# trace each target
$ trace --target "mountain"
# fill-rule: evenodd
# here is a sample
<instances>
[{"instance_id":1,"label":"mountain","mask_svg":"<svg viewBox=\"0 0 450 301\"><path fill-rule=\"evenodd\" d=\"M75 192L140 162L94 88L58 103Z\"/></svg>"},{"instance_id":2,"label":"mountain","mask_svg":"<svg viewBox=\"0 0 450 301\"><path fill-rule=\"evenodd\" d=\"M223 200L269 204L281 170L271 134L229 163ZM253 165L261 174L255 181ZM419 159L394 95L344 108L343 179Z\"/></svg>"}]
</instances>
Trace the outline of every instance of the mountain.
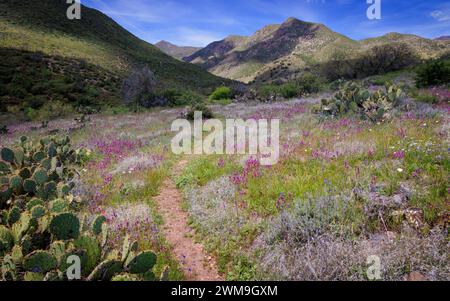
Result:
<instances>
[{"instance_id":1,"label":"mountain","mask_svg":"<svg viewBox=\"0 0 450 301\"><path fill-rule=\"evenodd\" d=\"M166 41L161 41L157 43L156 42L155 46L165 53L177 59L181 60L185 57L189 56L202 49L201 47L182 46L178 46Z\"/></svg>"},{"instance_id":2,"label":"mountain","mask_svg":"<svg viewBox=\"0 0 450 301\"><path fill-rule=\"evenodd\" d=\"M351 59L375 46L398 42L404 42L415 48L422 58L426 58L450 50L450 45L437 41L433 41L411 35L391 34L378 38L361 41L356 41L331 30L324 25L301 21L294 18L289 18L284 23L267 26L248 37L242 36L231 36L220 41L214 42L184 60L198 65L216 75L245 82L260 81L269 81L273 79L280 79L305 70L310 70L333 59L338 55L343 59Z\"/></svg>"},{"instance_id":3,"label":"mountain","mask_svg":"<svg viewBox=\"0 0 450 301\"><path fill-rule=\"evenodd\" d=\"M154 46L138 38L123 28L108 16L96 10L82 6L80 20L70 20L65 16L69 6L65 0L42 0L38 1L0 0L0 48L7 57L2 57L0 68L0 95L2 103L18 101L23 98L37 96L51 98L43 92L58 91L69 85L87 86L97 90L94 94L103 94L108 91L110 80L96 80L95 73L103 78L115 78L115 82L110 85L116 90L120 89L121 80L129 75L135 68L145 66L152 70L161 86L190 90L205 94L226 81L205 71L200 67L177 60L167 55ZM39 71L48 74L47 82L42 83L42 79L29 66L29 62L39 56ZM53 84L52 80L59 82L56 87L45 88L33 87L39 83L44 86ZM65 101L72 92L54 94ZM22 77L26 77L27 86L19 86ZM82 80L89 69L92 78ZM27 69L27 72L19 72L20 69ZM112 93L117 96L117 90Z\"/></svg>"},{"instance_id":4,"label":"mountain","mask_svg":"<svg viewBox=\"0 0 450 301\"><path fill-rule=\"evenodd\" d=\"M442 36L437 38L434 40L443 41L450 41L450 36Z\"/></svg>"}]
</instances>

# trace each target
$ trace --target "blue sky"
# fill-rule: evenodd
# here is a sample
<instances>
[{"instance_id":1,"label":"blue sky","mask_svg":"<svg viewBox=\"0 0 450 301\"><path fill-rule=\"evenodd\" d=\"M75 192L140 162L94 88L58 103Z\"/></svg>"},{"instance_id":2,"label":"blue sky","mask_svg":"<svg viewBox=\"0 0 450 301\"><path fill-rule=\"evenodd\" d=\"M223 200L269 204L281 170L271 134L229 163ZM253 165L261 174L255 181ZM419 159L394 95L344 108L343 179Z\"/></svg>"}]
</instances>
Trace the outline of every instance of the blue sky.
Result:
<instances>
[{"instance_id":1,"label":"blue sky","mask_svg":"<svg viewBox=\"0 0 450 301\"><path fill-rule=\"evenodd\" d=\"M361 39L378 36L391 32L410 33L432 38L444 35L450 35L450 0L381 0L382 14L382 19L373 21L367 19L366 12L368 7L367 0L81 0L82 4L98 9L111 17L138 37L151 43L155 43L161 40L166 40L178 45L205 46L211 42L223 39L229 35L250 35L257 30L268 24L281 23L289 17L295 17L302 20L323 23L333 30L346 35L354 39Z\"/></svg>"}]
</instances>

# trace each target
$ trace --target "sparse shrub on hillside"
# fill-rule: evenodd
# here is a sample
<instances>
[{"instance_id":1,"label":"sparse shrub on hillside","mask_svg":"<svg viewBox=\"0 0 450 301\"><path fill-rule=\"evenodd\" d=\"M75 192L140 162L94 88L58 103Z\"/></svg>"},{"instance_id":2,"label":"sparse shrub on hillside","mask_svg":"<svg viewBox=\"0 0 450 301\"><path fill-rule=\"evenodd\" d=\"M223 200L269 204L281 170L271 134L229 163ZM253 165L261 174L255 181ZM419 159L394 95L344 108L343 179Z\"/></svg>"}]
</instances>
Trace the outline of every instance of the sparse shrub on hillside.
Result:
<instances>
[{"instance_id":1,"label":"sparse shrub on hillside","mask_svg":"<svg viewBox=\"0 0 450 301\"><path fill-rule=\"evenodd\" d=\"M421 87L436 86L444 85L450 83L450 61L442 61L434 60L436 61L431 61L418 68L416 75L416 84L419 88Z\"/></svg>"},{"instance_id":2,"label":"sparse shrub on hillside","mask_svg":"<svg viewBox=\"0 0 450 301\"><path fill-rule=\"evenodd\" d=\"M174 107L179 106L192 105L190 104L200 103L204 101L203 97L196 93L191 91L181 91L177 89L170 88L168 89L156 90L153 92L145 93L139 96L137 103L137 105L147 108L158 106L163 106L168 105Z\"/></svg>"},{"instance_id":3,"label":"sparse shrub on hillside","mask_svg":"<svg viewBox=\"0 0 450 301\"><path fill-rule=\"evenodd\" d=\"M180 92L177 90L172 90L171 95L166 95L168 94L163 92L163 96L167 98L168 101L170 106L182 106L189 105L197 103L200 103L204 101L203 97L196 93L191 91L186 91Z\"/></svg>"},{"instance_id":4,"label":"sparse shrub on hillside","mask_svg":"<svg viewBox=\"0 0 450 301\"><path fill-rule=\"evenodd\" d=\"M415 52L406 43L395 43L379 46L375 46L366 54L362 57L359 63L358 77L364 77L372 75L381 74L402 69L417 64L419 61Z\"/></svg>"},{"instance_id":5,"label":"sparse shrub on hillside","mask_svg":"<svg viewBox=\"0 0 450 301\"><path fill-rule=\"evenodd\" d=\"M277 86L273 84L270 84L266 85L260 86L257 92L259 97L263 98L264 99L268 99L271 97L275 97L277 94L279 90L278 86Z\"/></svg>"},{"instance_id":6,"label":"sparse shrub on hillside","mask_svg":"<svg viewBox=\"0 0 450 301\"><path fill-rule=\"evenodd\" d=\"M231 99L232 97L232 91L230 88L223 86L222 87L218 87L209 97L209 100L212 101L217 101Z\"/></svg>"},{"instance_id":7,"label":"sparse shrub on hillside","mask_svg":"<svg viewBox=\"0 0 450 301\"><path fill-rule=\"evenodd\" d=\"M93 68L88 64L80 64L77 60L14 49L2 48L0 52L0 56L4 59L0 68L0 81L1 93L4 97L0 109L4 110L4 106L8 107L12 104L17 105L20 111L31 109L39 109L50 101L57 100L75 107L79 105L90 105L102 107L106 104L117 103L119 93L115 87L118 83L118 77L112 73L101 68Z\"/></svg>"},{"instance_id":8,"label":"sparse shrub on hillside","mask_svg":"<svg viewBox=\"0 0 450 301\"><path fill-rule=\"evenodd\" d=\"M321 83L318 77L313 75L314 74L307 73L305 74L304 74L296 80L296 84L298 87L302 95L308 94L315 93L319 92L321 88Z\"/></svg>"},{"instance_id":9,"label":"sparse shrub on hillside","mask_svg":"<svg viewBox=\"0 0 450 301\"><path fill-rule=\"evenodd\" d=\"M38 109L40 108L48 101L46 97L42 95L29 95L24 99L27 106L33 109Z\"/></svg>"},{"instance_id":10,"label":"sparse shrub on hillside","mask_svg":"<svg viewBox=\"0 0 450 301\"><path fill-rule=\"evenodd\" d=\"M320 89L320 83L317 78L310 74L305 74L300 77L294 81L281 84L271 84L260 86L257 91L258 97L264 100L270 101L274 101L278 98L290 99L307 95L309 94L318 92Z\"/></svg>"},{"instance_id":11,"label":"sparse shrub on hillside","mask_svg":"<svg viewBox=\"0 0 450 301\"><path fill-rule=\"evenodd\" d=\"M300 91L298 86L294 83L288 83L281 85L279 88L279 92L283 98L290 99L298 96Z\"/></svg>"},{"instance_id":12,"label":"sparse shrub on hillside","mask_svg":"<svg viewBox=\"0 0 450 301\"><path fill-rule=\"evenodd\" d=\"M38 109L33 109L30 107L25 109L25 115L28 120L36 120L40 121L45 120L50 120L58 118L66 117L73 114L76 111L72 105L57 100L55 101L47 102L42 106Z\"/></svg>"},{"instance_id":13,"label":"sparse shrub on hillside","mask_svg":"<svg viewBox=\"0 0 450 301\"><path fill-rule=\"evenodd\" d=\"M300 90L296 83L287 83L280 85L270 84L261 86L258 90L258 97L265 101L275 101L281 98L288 99L296 97L300 95Z\"/></svg>"},{"instance_id":14,"label":"sparse shrub on hillside","mask_svg":"<svg viewBox=\"0 0 450 301\"><path fill-rule=\"evenodd\" d=\"M330 80L336 80L341 78L350 79L363 78L374 75L380 75L389 72L399 70L416 65L419 61L416 54L407 44L401 43L395 44L388 44L380 46L375 46L357 57L352 59L348 59L348 56L344 53L339 52L332 56L331 60L324 64L320 67L321 73Z\"/></svg>"},{"instance_id":15,"label":"sparse shrub on hillside","mask_svg":"<svg viewBox=\"0 0 450 301\"><path fill-rule=\"evenodd\" d=\"M335 117L344 115L351 112L352 113L358 114L374 122L379 122L390 118L390 112L398 103L402 99L404 95L403 91L399 88L395 86L388 86L372 94L367 90L363 89L360 85L350 82L345 84L341 90L335 94L332 99L323 99L321 105L314 107L314 111L323 115Z\"/></svg>"},{"instance_id":16,"label":"sparse shrub on hillside","mask_svg":"<svg viewBox=\"0 0 450 301\"><path fill-rule=\"evenodd\" d=\"M191 106L186 116L188 120L194 120L195 116L195 112L202 112L202 118L206 119L210 119L214 117L214 115L212 111L203 103L198 103L191 105Z\"/></svg>"}]
</instances>

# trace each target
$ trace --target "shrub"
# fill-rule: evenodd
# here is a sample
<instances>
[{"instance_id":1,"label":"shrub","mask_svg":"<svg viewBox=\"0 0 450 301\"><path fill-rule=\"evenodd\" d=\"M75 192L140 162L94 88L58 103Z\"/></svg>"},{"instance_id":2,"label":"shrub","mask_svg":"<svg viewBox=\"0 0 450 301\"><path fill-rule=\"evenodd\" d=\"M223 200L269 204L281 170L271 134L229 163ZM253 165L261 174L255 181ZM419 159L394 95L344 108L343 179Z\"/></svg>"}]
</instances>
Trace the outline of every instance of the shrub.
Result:
<instances>
[{"instance_id":1,"label":"shrub","mask_svg":"<svg viewBox=\"0 0 450 301\"><path fill-rule=\"evenodd\" d=\"M329 61L321 66L321 73L330 80L336 80L342 78L348 79L363 78L374 75L385 74L385 73L398 70L412 66L418 63L418 58L415 52L406 43L396 43L392 44L387 44L373 47L364 53L356 57L349 59L347 54L342 52L336 52Z\"/></svg>"},{"instance_id":2,"label":"shrub","mask_svg":"<svg viewBox=\"0 0 450 301\"><path fill-rule=\"evenodd\" d=\"M129 104L135 102L136 100L140 100L141 96L154 92L157 86L158 82L153 72L147 67L142 67L134 70L132 74L123 81L121 91L123 101L125 104Z\"/></svg>"},{"instance_id":3,"label":"shrub","mask_svg":"<svg viewBox=\"0 0 450 301\"><path fill-rule=\"evenodd\" d=\"M281 85L275 85L273 84L261 86L258 91L258 96L264 99L276 98L274 97L279 96L280 96L287 99L293 98L298 96L301 94L299 86L295 83L291 82L290 83L286 83Z\"/></svg>"},{"instance_id":4,"label":"shrub","mask_svg":"<svg viewBox=\"0 0 450 301\"><path fill-rule=\"evenodd\" d=\"M74 109L71 105L57 100L57 101L48 102L38 109L34 109L30 107L25 109L25 113L28 120L50 120L65 117L70 115L74 113Z\"/></svg>"},{"instance_id":5,"label":"shrub","mask_svg":"<svg viewBox=\"0 0 450 301\"><path fill-rule=\"evenodd\" d=\"M293 98L299 96L300 89L299 88L295 83L287 83L280 86L279 91L280 95L287 99Z\"/></svg>"},{"instance_id":6,"label":"shrub","mask_svg":"<svg viewBox=\"0 0 450 301\"><path fill-rule=\"evenodd\" d=\"M197 103L201 103L203 101L202 96L194 92L190 91L188 91L180 92L176 90L165 90L167 91L163 92L163 97L167 98L169 105L174 106L182 106L189 105Z\"/></svg>"},{"instance_id":7,"label":"shrub","mask_svg":"<svg viewBox=\"0 0 450 301\"><path fill-rule=\"evenodd\" d=\"M450 61L438 61L434 60L436 61L431 61L422 66L417 70L416 75L416 85L419 87L437 86L446 84L450 83Z\"/></svg>"},{"instance_id":8,"label":"shrub","mask_svg":"<svg viewBox=\"0 0 450 301\"><path fill-rule=\"evenodd\" d=\"M305 94L315 93L319 92L321 87L321 83L319 79L315 76L309 73L306 73L296 80L296 84L302 95Z\"/></svg>"},{"instance_id":9,"label":"shrub","mask_svg":"<svg viewBox=\"0 0 450 301\"><path fill-rule=\"evenodd\" d=\"M190 120L194 120L196 111L202 112L202 117L205 119L210 119L214 117L214 116L211 110L203 103L196 103L191 106L187 114L187 119Z\"/></svg>"},{"instance_id":10,"label":"shrub","mask_svg":"<svg viewBox=\"0 0 450 301\"><path fill-rule=\"evenodd\" d=\"M42 95L38 95L32 96L33 95L28 95L25 99L27 106L31 107L33 109L37 109L43 106L47 100L47 98L46 97Z\"/></svg>"},{"instance_id":11,"label":"shrub","mask_svg":"<svg viewBox=\"0 0 450 301\"><path fill-rule=\"evenodd\" d=\"M267 85L265 85L261 86L258 90L258 96L263 98L266 99L273 96L276 96L279 90L278 86L271 84Z\"/></svg>"},{"instance_id":12,"label":"shrub","mask_svg":"<svg viewBox=\"0 0 450 301\"><path fill-rule=\"evenodd\" d=\"M232 91L230 88L222 86L222 87L217 88L209 97L209 99L210 101L221 100L231 99L232 95Z\"/></svg>"},{"instance_id":13,"label":"shrub","mask_svg":"<svg viewBox=\"0 0 450 301\"><path fill-rule=\"evenodd\" d=\"M26 94L27 96L27 92L24 88L20 87L16 87L12 89L11 94L17 98L21 99L25 98Z\"/></svg>"}]
</instances>

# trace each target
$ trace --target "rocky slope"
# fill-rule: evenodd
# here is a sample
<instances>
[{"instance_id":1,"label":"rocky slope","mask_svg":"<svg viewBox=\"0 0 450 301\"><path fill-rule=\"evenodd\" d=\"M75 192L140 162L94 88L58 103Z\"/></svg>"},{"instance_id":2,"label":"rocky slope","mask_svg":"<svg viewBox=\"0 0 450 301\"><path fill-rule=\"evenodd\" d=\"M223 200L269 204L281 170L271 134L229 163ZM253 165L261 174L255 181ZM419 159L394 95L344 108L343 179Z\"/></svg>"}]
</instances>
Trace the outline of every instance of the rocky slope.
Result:
<instances>
[{"instance_id":1,"label":"rocky slope","mask_svg":"<svg viewBox=\"0 0 450 301\"><path fill-rule=\"evenodd\" d=\"M343 59L351 59L377 45L387 44L395 42L405 42L415 49L422 58L435 56L450 50L450 45L443 41L434 41L411 35L391 34L378 38L356 41L332 31L324 25L306 22L294 18L290 18L281 24L267 26L248 37L240 36L231 36L221 41L212 43L203 49L186 58L185 61L199 65L216 75L246 82L257 80L266 81L272 78L280 79L298 71L311 69L334 58L338 54L343 54Z\"/></svg>"}]
</instances>

